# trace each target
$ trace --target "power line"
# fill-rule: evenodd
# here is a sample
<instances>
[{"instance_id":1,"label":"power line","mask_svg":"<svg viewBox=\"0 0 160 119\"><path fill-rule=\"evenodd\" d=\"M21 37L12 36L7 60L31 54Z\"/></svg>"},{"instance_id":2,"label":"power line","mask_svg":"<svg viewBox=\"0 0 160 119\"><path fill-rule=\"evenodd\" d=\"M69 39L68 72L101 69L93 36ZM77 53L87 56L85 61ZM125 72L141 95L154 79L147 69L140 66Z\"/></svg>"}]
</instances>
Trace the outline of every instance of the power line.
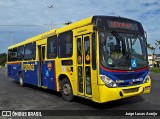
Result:
<instances>
[{"instance_id":1,"label":"power line","mask_svg":"<svg viewBox=\"0 0 160 119\"><path fill-rule=\"evenodd\" d=\"M0 25L0 27L46 27L46 25L42 24L44 25L35 25L31 24L33 25Z\"/></svg>"}]
</instances>

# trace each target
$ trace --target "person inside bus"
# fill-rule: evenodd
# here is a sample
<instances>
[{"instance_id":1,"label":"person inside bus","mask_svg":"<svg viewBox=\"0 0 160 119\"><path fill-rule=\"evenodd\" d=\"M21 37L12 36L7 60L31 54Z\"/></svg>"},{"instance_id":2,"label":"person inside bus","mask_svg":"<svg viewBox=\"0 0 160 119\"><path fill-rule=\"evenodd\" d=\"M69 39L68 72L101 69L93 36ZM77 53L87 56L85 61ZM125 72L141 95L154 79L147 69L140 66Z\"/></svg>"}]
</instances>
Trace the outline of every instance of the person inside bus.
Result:
<instances>
[{"instance_id":1,"label":"person inside bus","mask_svg":"<svg viewBox=\"0 0 160 119\"><path fill-rule=\"evenodd\" d=\"M121 59L123 55L120 49L121 49L120 45L113 45L111 48L110 46L111 50L111 56L110 54L111 58L117 59Z\"/></svg>"}]
</instances>

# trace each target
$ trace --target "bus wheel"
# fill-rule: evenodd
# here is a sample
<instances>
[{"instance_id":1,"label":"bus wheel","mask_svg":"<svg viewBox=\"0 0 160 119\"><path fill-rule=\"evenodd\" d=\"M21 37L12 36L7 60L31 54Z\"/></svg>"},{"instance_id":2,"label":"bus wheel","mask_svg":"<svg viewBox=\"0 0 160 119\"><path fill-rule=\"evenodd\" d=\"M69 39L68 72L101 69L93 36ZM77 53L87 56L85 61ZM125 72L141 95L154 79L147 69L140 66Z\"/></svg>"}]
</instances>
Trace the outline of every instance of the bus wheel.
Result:
<instances>
[{"instance_id":1,"label":"bus wheel","mask_svg":"<svg viewBox=\"0 0 160 119\"><path fill-rule=\"evenodd\" d=\"M68 79L66 78L64 78L61 83L61 90L62 96L64 99L65 100L70 102L73 101L73 97L74 99L72 88L70 83Z\"/></svg>"},{"instance_id":2,"label":"bus wheel","mask_svg":"<svg viewBox=\"0 0 160 119\"><path fill-rule=\"evenodd\" d=\"M24 87L22 86L24 86L24 82L23 77L21 72L19 75L19 82L20 86Z\"/></svg>"}]
</instances>

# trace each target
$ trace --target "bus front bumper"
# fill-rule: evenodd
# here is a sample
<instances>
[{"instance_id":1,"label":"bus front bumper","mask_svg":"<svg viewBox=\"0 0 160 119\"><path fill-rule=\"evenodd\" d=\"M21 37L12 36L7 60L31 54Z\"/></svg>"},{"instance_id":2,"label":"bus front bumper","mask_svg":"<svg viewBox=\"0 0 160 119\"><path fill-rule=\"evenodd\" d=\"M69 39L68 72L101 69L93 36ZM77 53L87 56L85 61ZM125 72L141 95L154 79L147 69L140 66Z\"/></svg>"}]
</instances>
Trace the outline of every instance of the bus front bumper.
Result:
<instances>
[{"instance_id":1,"label":"bus front bumper","mask_svg":"<svg viewBox=\"0 0 160 119\"><path fill-rule=\"evenodd\" d=\"M99 85L100 102L101 103L102 103L106 102L120 99L134 96L142 94L145 94L150 93L151 87L151 79L146 83L134 86L124 87L113 88L109 88L105 85Z\"/></svg>"}]
</instances>

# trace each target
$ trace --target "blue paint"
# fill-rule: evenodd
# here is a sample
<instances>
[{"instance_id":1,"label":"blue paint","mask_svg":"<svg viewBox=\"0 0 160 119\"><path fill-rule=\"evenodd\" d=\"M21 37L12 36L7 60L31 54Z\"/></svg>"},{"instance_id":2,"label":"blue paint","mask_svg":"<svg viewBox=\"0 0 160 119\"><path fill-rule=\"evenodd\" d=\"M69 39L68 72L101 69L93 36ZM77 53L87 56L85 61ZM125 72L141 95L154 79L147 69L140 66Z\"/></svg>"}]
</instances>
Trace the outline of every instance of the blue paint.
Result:
<instances>
[{"instance_id":1,"label":"blue paint","mask_svg":"<svg viewBox=\"0 0 160 119\"><path fill-rule=\"evenodd\" d=\"M135 79L143 78L143 79L142 81L134 82L133 85L135 85L142 84L144 79L148 73L149 71L149 69L142 70L138 72L110 72L105 70L101 68L100 69L100 73L101 75L105 75L111 79L116 82L116 80L124 80L124 83L118 84L119 87L126 86L131 86L130 82L133 82L134 78Z\"/></svg>"},{"instance_id":2,"label":"blue paint","mask_svg":"<svg viewBox=\"0 0 160 119\"><path fill-rule=\"evenodd\" d=\"M8 76L13 79L18 80L19 80L18 72L21 71L21 64L20 63L18 64L8 64L7 68L8 66Z\"/></svg>"},{"instance_id":3,"label":"blue paint","mask_svg":"<svg viewBox=\"0 0 160 119\"><path fill-rule=\"evenodd\" d=\"M47 83L46 70L46 63L44 61L42 64L42 86L43 86L47 87Z\"/></svg>"},{"instance_id":4,"label":"blue paint","mask_svg":"<svg viewBox=\"0 0 160 119\"><path fill-rule=\"evenodd\" d=\"M22 73L23 79L24 77L24 82L28 84L32 84L33 85L38 86L38 81L39 75L38 77L39 72L39 68L42 67L42 77L41 82L42 86L45 86L50 89L55 90L56 90L56 83L55 79L56 81L55 70L55 61L52 60L50 61L43 62L41 66L40 67L40 63L38 62L34 63L36 62L23 62L23 64L34 64L34 68L33 72L32 70L26 70L26 71L21 69L21 63L17 64L8 64L8 76L18 81L19 81L19 77L18 72L21 71ZM52 64L52 68L49 70L47 66L47 64L50 62Z\"/></svg>"},{"instance_id":5,"label":"blue paint","mask_svg":"<svg viewBox=\"0 0 160 119\"><path fill-rule=\"evenodd\" d=\"M35 65L35 62L23 62L23 64L34 64L34 70L35 71L29 70L24 71L26 70L22 70L22 72L24 80L25 83L35 85L37 86L38 84L38 78L37 73L38 67L39 66Z\"/></svg>"},{"instance_id":6,"label":"blue paint","mask_svg":"<svg viewBox=\"0 0 160 119\"><path fill-rule=\"evenodd\" d=\"M55 74L55 61L46 61L46 71L47 69L49 76L48 74L47 81L47 86L49 89L56 90L56 84L55 79L56 81ZM51 70L48 69L47 65L49 62L53 65L52 66Z\"/></svg>"}]
</instances>

